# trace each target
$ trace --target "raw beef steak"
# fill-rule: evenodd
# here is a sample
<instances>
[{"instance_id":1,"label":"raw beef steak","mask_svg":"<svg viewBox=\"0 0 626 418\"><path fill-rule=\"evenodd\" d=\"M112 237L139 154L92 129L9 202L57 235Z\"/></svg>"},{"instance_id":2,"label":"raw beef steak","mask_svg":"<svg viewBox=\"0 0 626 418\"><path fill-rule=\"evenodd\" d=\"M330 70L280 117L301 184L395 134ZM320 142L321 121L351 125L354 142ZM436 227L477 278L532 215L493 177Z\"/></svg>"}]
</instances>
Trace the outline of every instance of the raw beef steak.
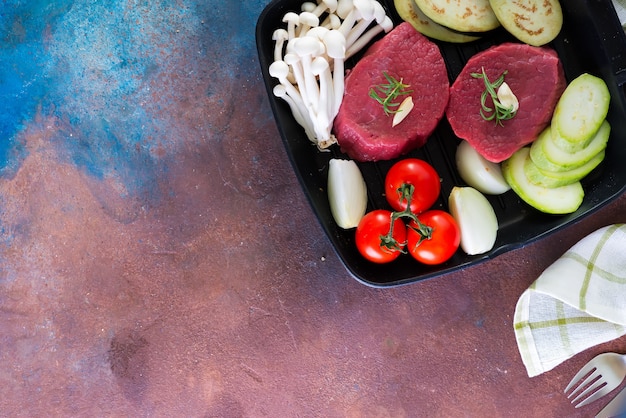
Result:
<instances>
[{"instance_id":1,"label":"raw beef steak","mask_svg":"<svg viewBox=\"0 0 626 418\"><path fill-rule=\"evenodd\" d=\"M489 161L500 162L511 156L516 150L535 140L541 131L548 125L557 102L565 88L566 84L563 68L555 51L546 47L538 47L514 43L506 43L491 48L473 56L468 62L453 84L450 90L450 99L446 114L452 128L458 137L466 140L482 155ZM495 120L487 121L480 115L481 103L481 95L485 89L484 79L472 77L471 73L481 73L483 68L492 83L506 70L504 81L508 84L519 102L519 108L516 115L511 119L502 121L502 125L496 124ZM487 99L488 106L493 108L492 100Z\"/></svg>"},{"instance_id":2,"label":"raw beef steak","mask_svg":"<svg viewBox=\"0 0 626 418\"><path fill-rule=\"evenodd\" d=\"M438 46L419 33L408 23L402 23L373 45L346 76L343 101L334 123L334 132L342 151L357 161L372 161L392 159L423 145L444 114L449 96L449 84L446 68ZM384 72L410 86L406 90L414 90L411 94L415 107L402 122L392 128L393 115L386 115L382 105L369 96L369 89L388 82L384 76ZM397 103L401 102L407 96L398 96Z\"/></svg>"}]
</instances>

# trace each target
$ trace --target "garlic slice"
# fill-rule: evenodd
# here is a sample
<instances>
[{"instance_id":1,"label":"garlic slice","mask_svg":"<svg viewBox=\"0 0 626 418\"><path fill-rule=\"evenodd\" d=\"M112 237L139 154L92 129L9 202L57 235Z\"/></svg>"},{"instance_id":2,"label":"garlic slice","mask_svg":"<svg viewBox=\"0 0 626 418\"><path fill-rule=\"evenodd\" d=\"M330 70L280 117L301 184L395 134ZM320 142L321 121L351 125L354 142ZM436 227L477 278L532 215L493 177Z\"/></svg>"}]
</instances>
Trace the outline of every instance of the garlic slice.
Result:
<instances>
[{"instance_id":1,"label":"garlic slice","mask_svg":"<svg viewBox=\"0 0 626 418\"><path fill-rule=\"evenodd\" d=\"M392 127L394 127L404 120L408 115L414 107L414 103L411 96L407 96L401 103L394 115L392 123Z\"/></svg>"},{"instance_id":2,"label":"garlic slice","mask_svg":"<svg viewBox=\"0 0 626 418\"><path fill-rule=\"evenodd\" d=\"M503 82L497 91L497 95L498 99L502 105L506 108L511 108L511 112L516 112L519 108L519 102L517 98L514 94L509 85L505 82Z\"/></svg>"},{"instance_id":3,"label":"garlic slice","mask_svg":"<svg viewBox=\"0 0 626 418\"><path fill-rule=\"evenodd\" d=\"M344 229L348 229L355 228L365 213L367 205L367 191L366 184L360 171L355 162L351 160L331 159L329 163L328 184L327 188L328 196L331 212L338 226Z\"/></svg>"}]
</instances>

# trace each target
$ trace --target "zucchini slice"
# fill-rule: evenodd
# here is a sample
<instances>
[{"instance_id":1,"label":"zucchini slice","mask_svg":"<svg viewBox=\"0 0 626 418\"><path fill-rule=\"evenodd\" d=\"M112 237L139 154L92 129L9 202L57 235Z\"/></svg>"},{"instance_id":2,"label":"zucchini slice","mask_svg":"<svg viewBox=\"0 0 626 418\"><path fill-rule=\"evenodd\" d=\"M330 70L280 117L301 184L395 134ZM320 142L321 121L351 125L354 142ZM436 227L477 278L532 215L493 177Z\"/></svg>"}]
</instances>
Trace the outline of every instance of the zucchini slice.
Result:
<instances>
[{"instance_id":1,"label":"zucchini slice","mask_svg":"<svg viewBox=\"0 0 626 418\"><path fill-rule=\"evenodd\" d=\"M585 73L571 81L564 91L555 108L551 124L552 128L558 130L558 136L574 144L574 150L577 144L587 142L597 132L608 113L610 98L610 93L606 84L602 79L592 75Z\"/></svg>"},{"instance_id":2,"label":"zucchini slice","mask_svg":"<svg viewBox=\"0 0 626 418\"><path fill-rule=\"evenodd\" d=\"M600 152L606 149L607 144L610 134L611 128L609 122L604 120L592 139L587 146L579 151L573 152L568 152L564 151L555 144L550 129L555 129L551 127L546 128L533 143L531 147L530 154L533 161L539 168L549 171L568 171L582 166L587 163L592 159Z\"/></svg>"},{"instance_id":3,"label":"zucchini slice","mask_svg":"<svg viewBox=\"0 0 626 418\"><path fill-rule=\"evenodd\" d=\"M605 156L605 151L603 150L594 156L590 161L579 167L571 170L557 172L544 170L540 168L533 162L532 157L526 160L524 168L527 176L532 183L542 186L549 187L557 187L562 186L582 180L586 176L604 160Z\"/></svg>"},{"instance_id":4,"label":"zucchini slice","mask_svg":"<svg viewBox=\"0 0 626 418\"><path fill-rule=\"evenodd\" d=\"M558 129L551 129L552 140L557 147L566 152L571 153L577 152L583 149L588 146L591 141L596 136L592 135L587 139L577 142L573 142L569 141L560 136Z\"/></svg>"},{"instance_id":5,"label":"zucchini slice","mask_svg":"<svg viewBox=\"0 0 626 418\"><path fill-rule=\"evenodd\" d=\"M565 214L574 212L581 206L584 196L584 192L580 182L576 182L563 186L552 188L536 185L529 180L524 169L526 162L530 157L530 149L526 146L517 151L508 159L503 162L502 167L503 175L512 188L519 197L531 206L542 212L550 214Z\"/></svg>"}]
</instances>

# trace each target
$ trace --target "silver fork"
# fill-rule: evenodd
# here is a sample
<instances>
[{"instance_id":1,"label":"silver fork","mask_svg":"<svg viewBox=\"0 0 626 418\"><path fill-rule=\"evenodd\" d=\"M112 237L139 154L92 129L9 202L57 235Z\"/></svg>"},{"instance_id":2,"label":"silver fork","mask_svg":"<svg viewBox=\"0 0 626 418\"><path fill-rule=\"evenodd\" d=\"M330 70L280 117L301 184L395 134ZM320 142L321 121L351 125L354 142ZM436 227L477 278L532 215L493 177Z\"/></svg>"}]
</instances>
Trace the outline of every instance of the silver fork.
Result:
<instances>
[{"instance_id":1,"label":"silver fork","mask_svg":"<svg viewBox=\"0 0 626 418\"><path fill-rule=\"evenodd\" d=\"M626 375L626 355L614 353L604 353L595 357L584 366L573 378L565 389L568 398L574 397L571 401L577 408L592 402L609 393L620 385Z\"/></svg>"}]
</instances>

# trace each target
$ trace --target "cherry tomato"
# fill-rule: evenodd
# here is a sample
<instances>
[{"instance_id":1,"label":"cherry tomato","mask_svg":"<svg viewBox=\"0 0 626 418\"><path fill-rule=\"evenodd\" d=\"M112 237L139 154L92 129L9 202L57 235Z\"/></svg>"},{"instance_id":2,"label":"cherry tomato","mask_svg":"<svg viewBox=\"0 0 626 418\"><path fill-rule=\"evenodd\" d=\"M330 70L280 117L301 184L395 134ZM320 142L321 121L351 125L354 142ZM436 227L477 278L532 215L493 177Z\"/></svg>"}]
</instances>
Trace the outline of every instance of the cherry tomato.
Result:
<instances>
[{"instance_id":1,"label":"cherry tomato","mask_svg":"<svg viewBox=\"0 0 626 418\"><path fill-rule=\"evenodd\" d=\"M406 209L407 205L407 200L399 191L403 184L413 185L414 189L413 195L411 201L410 209L413 213L418 214L430 208L439 197L441 187L439 175L433 167L428 163L422 160L414 158L409 158L396 162L388 172L385 179L385 188L386 198L391 207L397 211L402 211Z\"/></svg>"},{"instance_id":2,"label":"cherry tomato","mask_svg":"<svg viewBox=\"0 0 626 418\"><path fill-rule=\"evenodd\" d=\"M397 245L394 247L393 242L386 245L384 239L388 234L390 230L392 212L387 210L379 209L367 213L361 220L356 229L356 245L359 252L368 260L377 263L386 263L395 260L402 252L402 247L406 241L406 227L404 223L401 219L396 219L393 226L392 237Z\"/></svg>"},{"instance_id":3,"label":"cherry tomato","mask_svg":"<svg viewBox=\"0 0 626 418\"><path fill-rule=\"evenodd\" d=\"M429 210L418 215L417 218L424 228L422 228L412 220L407 227L407 251L417 260L425 264L433 265L442 263L448 260L458 249L460 242L460 230L456 221L449 213L441 210Z\"/></svg>"}]
</instances>

